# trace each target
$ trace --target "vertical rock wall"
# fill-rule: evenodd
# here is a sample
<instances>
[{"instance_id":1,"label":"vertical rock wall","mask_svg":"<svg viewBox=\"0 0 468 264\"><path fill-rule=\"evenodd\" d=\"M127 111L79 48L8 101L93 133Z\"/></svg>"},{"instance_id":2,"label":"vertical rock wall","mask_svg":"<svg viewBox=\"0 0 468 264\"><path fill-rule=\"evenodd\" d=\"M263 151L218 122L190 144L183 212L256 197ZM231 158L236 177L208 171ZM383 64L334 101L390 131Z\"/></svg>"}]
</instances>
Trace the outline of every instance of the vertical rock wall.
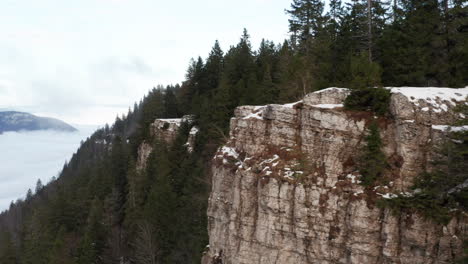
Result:
<instances>
[{"instance_id":1,"label":"vertical rock wall","mask_svg":"<svg viewBox=\"0 0 468 264\"><path fill-rule=\"evenodd\" d=\"M368 113L345 111L342 107L343 101L349 93L348 89L331 88L305 96L303 101L287 105L245 106L237 108L231 122L230 139L216 154L213 161L213 179L208 211L210 244L202 263L246 264L260 263L451 263L462 251L462 235L467 233L467 220L454 218L447 226L437 225L416 214L396 216L376 206L375 200L390 198L392 193L407 192L415 177L430 164L432 145L442 137L443 131L440 127L462 117L453 112L453 107L466 99L468 89L426 88L415 92L414 88L393 88L391 102L392 119L377 118ZM359 183L359 173L356 169L355 162L363 143L367 124L374 119L378 121L385 146L385 152L391 167L388 185L376 187L373 191L365 190Z\"/></svg>"}]
</instances>

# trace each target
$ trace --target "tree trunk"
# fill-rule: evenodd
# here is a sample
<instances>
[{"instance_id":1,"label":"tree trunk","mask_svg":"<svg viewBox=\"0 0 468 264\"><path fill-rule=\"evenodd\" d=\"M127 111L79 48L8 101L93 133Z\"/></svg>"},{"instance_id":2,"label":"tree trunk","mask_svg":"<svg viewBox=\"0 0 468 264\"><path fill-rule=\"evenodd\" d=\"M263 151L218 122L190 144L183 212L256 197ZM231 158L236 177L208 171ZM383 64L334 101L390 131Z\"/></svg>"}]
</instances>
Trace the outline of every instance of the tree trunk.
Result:
<instances>
[{"instance_id":1,"label":"tree trunk","mask_svg":"<svg viewBox=\"0 0 468 264\"><path fill-rule=\"evenodd\" d=\"M369 62L372 62L372 9L372 4L371 0L367 0L368 18L368 50Z\"/></svg>"}]
</instances>

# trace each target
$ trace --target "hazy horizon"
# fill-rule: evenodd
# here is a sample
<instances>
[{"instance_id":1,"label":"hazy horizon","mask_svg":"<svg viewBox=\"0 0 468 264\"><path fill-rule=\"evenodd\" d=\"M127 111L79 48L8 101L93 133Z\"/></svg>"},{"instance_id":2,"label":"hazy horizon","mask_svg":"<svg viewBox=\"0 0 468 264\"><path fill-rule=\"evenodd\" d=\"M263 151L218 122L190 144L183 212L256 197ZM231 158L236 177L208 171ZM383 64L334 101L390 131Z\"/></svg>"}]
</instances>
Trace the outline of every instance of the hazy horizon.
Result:
<instances>
[{"instance_id":1,"label":"hazy horizon","mask_svg":"<svg viewBox=\"0 0 468 264\"><path fill-rule=\"evenodd\" d=\"M64 164L80 146L80 142L92 134L98 128L95 126L87 126L77 125L78 132L63 132L47 130L43 131L17 132L6 132L0 135L0 145L3 149L0 153L0 160L2 160L2 166L0 166L0 208L0 212L8 208L11 202L20 198L24 198L28 189L34 190L37 180L40 179L45 185L52 177L56 177L62 169Z\"/></svg>"}]
</instances>

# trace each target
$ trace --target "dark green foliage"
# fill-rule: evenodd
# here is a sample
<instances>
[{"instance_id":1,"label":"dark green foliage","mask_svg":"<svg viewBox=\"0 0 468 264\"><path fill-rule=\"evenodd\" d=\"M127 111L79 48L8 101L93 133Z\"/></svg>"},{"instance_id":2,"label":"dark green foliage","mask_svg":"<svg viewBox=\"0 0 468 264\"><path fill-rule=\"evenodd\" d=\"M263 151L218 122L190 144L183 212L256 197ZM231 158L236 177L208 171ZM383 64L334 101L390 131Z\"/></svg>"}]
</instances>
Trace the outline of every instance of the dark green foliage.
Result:
<instances>
[{"instance_id":1,"label":"dark green foliage","mask_svg":"<svg viewBox=\"0 0 468 264\"><path fill-rule=\"evenodd\" d=\"M153 153L149 160L150 168L148 169L148 173L153 173L149 176L154 179L153 187L151 187L147 201L144 207L144 219L149 222L154 229L154 235L159 245L159 253L157 257L158 263L173 263L171 253L175 251L176 235L175 235L178 219L176 218L177 202L176 195L171 184L171 171L170 164L167 153L164 149L164 147L156 145L158 151Z\"/></svg>"},{"instance_id":2,"label":"dark green foliage","mask_svg":"<svg viewBox=\"0 0 468 264\"><path fill-rule=\"evenodd\" d=\"M201 91L202 94L206 94L218 87L220 82L221 75L223 71L224 65L224 53L221 48L218 41L216 41L206 61L205 68L205 76L206 85L204 85L205 89Z\"/></svg>"},{"instance_id":3,"label":"dark green foliage","mask_svg":"<svg viewBox=\"0 0 468 264\"><path fill-rule=\"evenodd\" d=\"M1 231L0 236L0 263L5 264L15 264L19 263L16 256L16 250L13 244L13 242L11 238L11 234L7 231Z\"/></svg>"},{"instance_id":4,"label":"dark green foliage","mask_svg":"<svg viewBox=\"0 0 468 264\"><path fill-rule=\"evenodd\" d=\"M466 14L467 6L455 1L453 6L447 10L444 5L436 0L412 0L404 2L398 9L396 18L391 25L386 26L383 30L382 39L377 43L381 50L381 56L380 63L383 67L383 83L398 86L440 86L463 87L466 83L466 74L462 78L462 72L466 72L467 64L466 35L466 16L461 15L461 11Z\"/></svg>"},{"instance_id":5,"label":"dark green foliage","mask_svg":"<svg viewBox=\"0 0 468 264\"><path fill-rule=\"evenodd\" d=\"M104 249L105 245L106 234L105 228L103 224L103 207L101 202L99 199L95 198L92 203L89 215L87 220L86 227L84 231L84 236L79 249L79 258L78 263L101 263L101 261L98 261L99 257L102 253Z\"/></svg>"},{"instance_id":6,"label":"dark green foliage","mask_svg":"<svg viewBox=\"0 0 468 264\"><path fill-rule=\"evenodd\" d=\"M176 118L180 116L180 113L178 104L176 96L174 92L175 89L171 87L167 87L164 96L164 104L165 108L164 112L164 116L168 118Z\"/></svg>"},{"instance_id":7,"label":"dark green foliage","mask_svg":"<svg viewBox=\"0 0 468 264\"><path fill-rule=\"evenodd\" d=\"M381 68L377 63L373 62L369 62L368 57L368 52L363 52L357 56L353 56L351 60L351 79L349 88L354 89L376 87L381 86Z\"/></svg>"},{"instance_id":8,"label":"dark green foliage","mask_svg":"<svg viewBox=\"0 0 468 264\"><path fill-rule=\"evenodd\" d=\"M378 180L382 179L385 170L387 166L386 157L382 150L383 144L380 135L378 124L375 121L370 124L369 128L369 134L365 138L366 145L363 149L358 161L358 167L359 171L362 175L361 180L362 185L369 187L373 186Z\"/></svg>"},{"instance_id":9,"label":"dark green foliage","mask_svg":"<svg viewBox=\"0 0 468 264\"><path fill-rule=\"evenodd\" d=\"M389 90L382 88L359 88L351 91L350 95L346 99L344 105L346 109L354 110L367 111L371 111L380 116L384 116L389 114L389 110L390 98L391 95Z\"/></svg>"},{"instance_id":10,"label":"dark green foliage","mask_svg":"<svg viewBox=\"0 0 468 264\"><path fill-rule=\"evenodd\" d=\"M452 217L450 213L449 208L444 207L444 203L437 199L433 196L425 194L420 194L412 197L408 197L400 196L390 199L382 199L377 202L380 207L386 207L392 210L393 213L398 215L404 212L406 213L413 212L419 212L427 218L431 219L437 223L446 224L449 222Z\"/></svg>"},{"instance_id":11,"label":"dark green foliage","mask_svg":"<svg viewBox=\"0 0 468 264\"><path fill-rule=\"evenodd\" d=\"M306 49L313 36L315 36L322 28L325 21L323 15L324 6L324 2L320 0L293 0L290 10L286 10L286 13L290 15L289 24L289 29L292 34L293 42L297 42L301 46Z\"/></svg>"}]
</instances>

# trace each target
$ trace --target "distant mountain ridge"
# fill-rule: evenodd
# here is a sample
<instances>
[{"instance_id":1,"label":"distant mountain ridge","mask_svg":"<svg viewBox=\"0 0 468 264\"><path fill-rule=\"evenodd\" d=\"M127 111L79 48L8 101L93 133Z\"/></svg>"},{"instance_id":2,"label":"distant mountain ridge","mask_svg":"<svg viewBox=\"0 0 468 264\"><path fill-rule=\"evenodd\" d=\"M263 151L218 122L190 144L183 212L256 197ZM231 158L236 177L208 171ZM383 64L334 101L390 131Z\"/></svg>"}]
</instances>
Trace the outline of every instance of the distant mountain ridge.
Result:
<instances>
[{"instance_id":1,"label":"distant mountain ridge","mask_svg":"<svg viewBox=\"0 0 468 264\"><path fill-rule=\"evenodd\" d=\"M4 132L15 131L26 131L49 130L54 130L58 131L73 132L78 130L70 125L60 120L53 118L36 116L32 114L24 112L12 111L0 111L0 135Z\"/></svg>"}]
</instances>

